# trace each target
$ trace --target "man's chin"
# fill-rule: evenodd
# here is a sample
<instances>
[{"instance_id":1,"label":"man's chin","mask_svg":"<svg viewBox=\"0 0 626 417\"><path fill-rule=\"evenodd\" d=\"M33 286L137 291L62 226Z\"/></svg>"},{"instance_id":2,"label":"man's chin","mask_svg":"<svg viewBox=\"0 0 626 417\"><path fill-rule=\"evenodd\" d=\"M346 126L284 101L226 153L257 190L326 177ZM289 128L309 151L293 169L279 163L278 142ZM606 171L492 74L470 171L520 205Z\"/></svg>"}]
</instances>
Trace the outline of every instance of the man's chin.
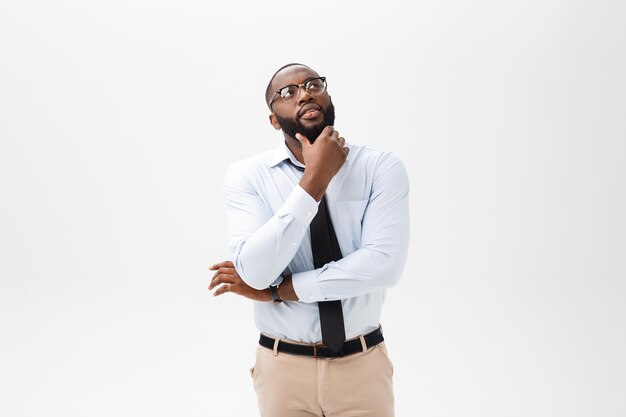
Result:
<instances>
[{"instance_id":1,"label":"man's chin","mask_svg":"<svg viewBox=\"0 0 626 417\"><path fill-rule=\"evenodd\" d=\"M314 128L306 129L300 133L309 139L309 142L314 143L317 138L322 132L324 128L324 126Z\"/></svg>"},{"instance_id":2,"label":"man's chin","mask_svg":"<svg viewBox=\"0 0 626 417\"><path fill-rule=\"evenodd\" d=\"M327 111L322 113L320 120L310 119L300 119L302 118L291 119L283 118L277 115L276 117L284 133L288 136L293 138L297 141L294 134L299 133L308 138L311 143L313 143L321 133L325 127L334 123L334 107L331 106Z\"/></svg>"},{"instance_id":3,"label":"man's chin","mask_svg":"<svg viewBox=\"0 0 626 417\"><path fill-rule=\"evenodd\" d=\"M320 128L320 125L322 130L324 125L324 119L322 115L318 120L299 119L299 124L302 129L307 130L312 130Z\"/></svg>"}]
</instances>

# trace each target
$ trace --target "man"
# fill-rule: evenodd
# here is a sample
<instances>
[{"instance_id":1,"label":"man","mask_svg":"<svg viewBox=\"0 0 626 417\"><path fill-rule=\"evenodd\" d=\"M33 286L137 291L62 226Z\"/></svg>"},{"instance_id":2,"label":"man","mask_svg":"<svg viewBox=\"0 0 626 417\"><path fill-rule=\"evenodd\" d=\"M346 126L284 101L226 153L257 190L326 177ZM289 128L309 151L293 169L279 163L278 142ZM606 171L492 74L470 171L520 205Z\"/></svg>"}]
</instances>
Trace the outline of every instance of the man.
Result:
<instances>
[{"instance_id":1,"label":"man","mask_svg":"<svg viewBox=\"0 0 626 417\"><path fill-rule=\"evenodd\" d=\"M306 65L288 63L274 74L266 90L266 101L271 112L269 119L275 130L282 130L284 142L276 149L233 164L225 175L224 188L233 260L219 263L209 268L216 271L209 287L217 296L229 292L254 300L255 322L262 335L252 373L261 415L265 417L359 416L386 417L394 415L391 363L386 352L379 321L386 290L398 282L406 259L409 235L408 179L402 163L390 153L346 143L334 127L334 106L326 88L326 80Z\"/></svg>"}]
</instances>

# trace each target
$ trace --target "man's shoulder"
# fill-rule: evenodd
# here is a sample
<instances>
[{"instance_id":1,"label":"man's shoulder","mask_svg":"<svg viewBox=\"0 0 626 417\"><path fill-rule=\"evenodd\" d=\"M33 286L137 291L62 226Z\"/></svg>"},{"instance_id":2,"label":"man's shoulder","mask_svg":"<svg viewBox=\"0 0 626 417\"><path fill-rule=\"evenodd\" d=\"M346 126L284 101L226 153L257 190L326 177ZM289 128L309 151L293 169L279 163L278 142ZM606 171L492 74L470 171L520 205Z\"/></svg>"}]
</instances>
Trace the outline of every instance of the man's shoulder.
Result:
<instances>
[{"instance_id":1,"label":"man's shoulder","mask_svg":"<svg viewBox=\"0 0 626 417\"><path fill-rule=\"evenodd\" d=\"M361 163L378 165L384 162L389 163L401 163L400 159L396 154L391 151L378 148L368 145L360 145L349 143L350 151L348 158L353 160L354 163L359 164L363 164Z\"/></svg>"},{"instance_id":2,"label":"man's shoulder","mask_svg":"<svg viewBox=\"0 0 626 417\"><path fill-rule=\"evenodd\" d=\"M240 159L230 163L227 168L224 177L224 181L225 185L241 185L253 183L261 177L269 170L276 156L276 150L269 150Z\"/></svg>"},{"instance_id":3,"label":"man's shoulder","mask_svg":"<svg viewBox=\"0 0 626 417\"><path fill-rule=\"evenodd\" d=\"M270 166L274 156L275 156L276 150L269 150L237 160L236 160L229 165L228 170L238 170L242 172L246 172L249 170L255 170L261 168L266 169Z\"/></svg>"}]
</instances>

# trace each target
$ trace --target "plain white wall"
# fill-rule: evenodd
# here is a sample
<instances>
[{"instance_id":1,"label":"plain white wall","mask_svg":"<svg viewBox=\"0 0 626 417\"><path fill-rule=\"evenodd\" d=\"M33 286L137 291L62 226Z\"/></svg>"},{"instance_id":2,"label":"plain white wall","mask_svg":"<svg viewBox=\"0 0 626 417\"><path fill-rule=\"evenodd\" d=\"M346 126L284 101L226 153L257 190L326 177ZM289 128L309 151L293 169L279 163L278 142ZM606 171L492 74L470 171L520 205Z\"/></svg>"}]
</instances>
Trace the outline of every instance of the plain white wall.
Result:
<instances>
[{"instance_id":1,"label":"plain white wall","mask_svg":"<svg viewBox=\"0 0 626 417\"><path fill-rule=\"evenodd\" d=\"M229 162L276 146L282 137L270 127L262 94L273 70L288 62L304 62L326 75L337 111L336 127L348 140L394 151L404 160L411 178L412 238L408 263L399 285L390 291L382 320L394 364L398 416L476 417L529 416L625 416L626 412L626 144L626 4L621 1L475 1L413 2L387 1L249 2L172 1L3 1L0 14L0 416L257 416L249 374L257 335L249 302L230 295L215 299L207 292L209 264L229 258L221 191L222 175Z\"/></svg>"}]
</instances>

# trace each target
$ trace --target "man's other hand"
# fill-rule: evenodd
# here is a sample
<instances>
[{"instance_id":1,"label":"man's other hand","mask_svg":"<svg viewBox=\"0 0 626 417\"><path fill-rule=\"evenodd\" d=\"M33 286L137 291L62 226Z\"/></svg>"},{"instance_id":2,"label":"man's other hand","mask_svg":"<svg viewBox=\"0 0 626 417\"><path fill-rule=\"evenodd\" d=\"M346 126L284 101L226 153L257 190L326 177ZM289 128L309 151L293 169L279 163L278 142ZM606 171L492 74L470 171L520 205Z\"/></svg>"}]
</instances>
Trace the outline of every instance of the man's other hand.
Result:
<instances>
[{"instance_id":1,"label":"man's other hand","mask_svg":"<svg viewBox=\"0 0 626 417\"><path fill-rule=\"evenodd\" d=\"M212 295L217 296L230 292L253 300L266 302L272 300L270 293L268 289L262 290L255 289L246 284L237 272L231 261L225 261L212 265L208 270L216 271L212 278L208 290L216 289Z\"/></svg>"}]
</instances>

